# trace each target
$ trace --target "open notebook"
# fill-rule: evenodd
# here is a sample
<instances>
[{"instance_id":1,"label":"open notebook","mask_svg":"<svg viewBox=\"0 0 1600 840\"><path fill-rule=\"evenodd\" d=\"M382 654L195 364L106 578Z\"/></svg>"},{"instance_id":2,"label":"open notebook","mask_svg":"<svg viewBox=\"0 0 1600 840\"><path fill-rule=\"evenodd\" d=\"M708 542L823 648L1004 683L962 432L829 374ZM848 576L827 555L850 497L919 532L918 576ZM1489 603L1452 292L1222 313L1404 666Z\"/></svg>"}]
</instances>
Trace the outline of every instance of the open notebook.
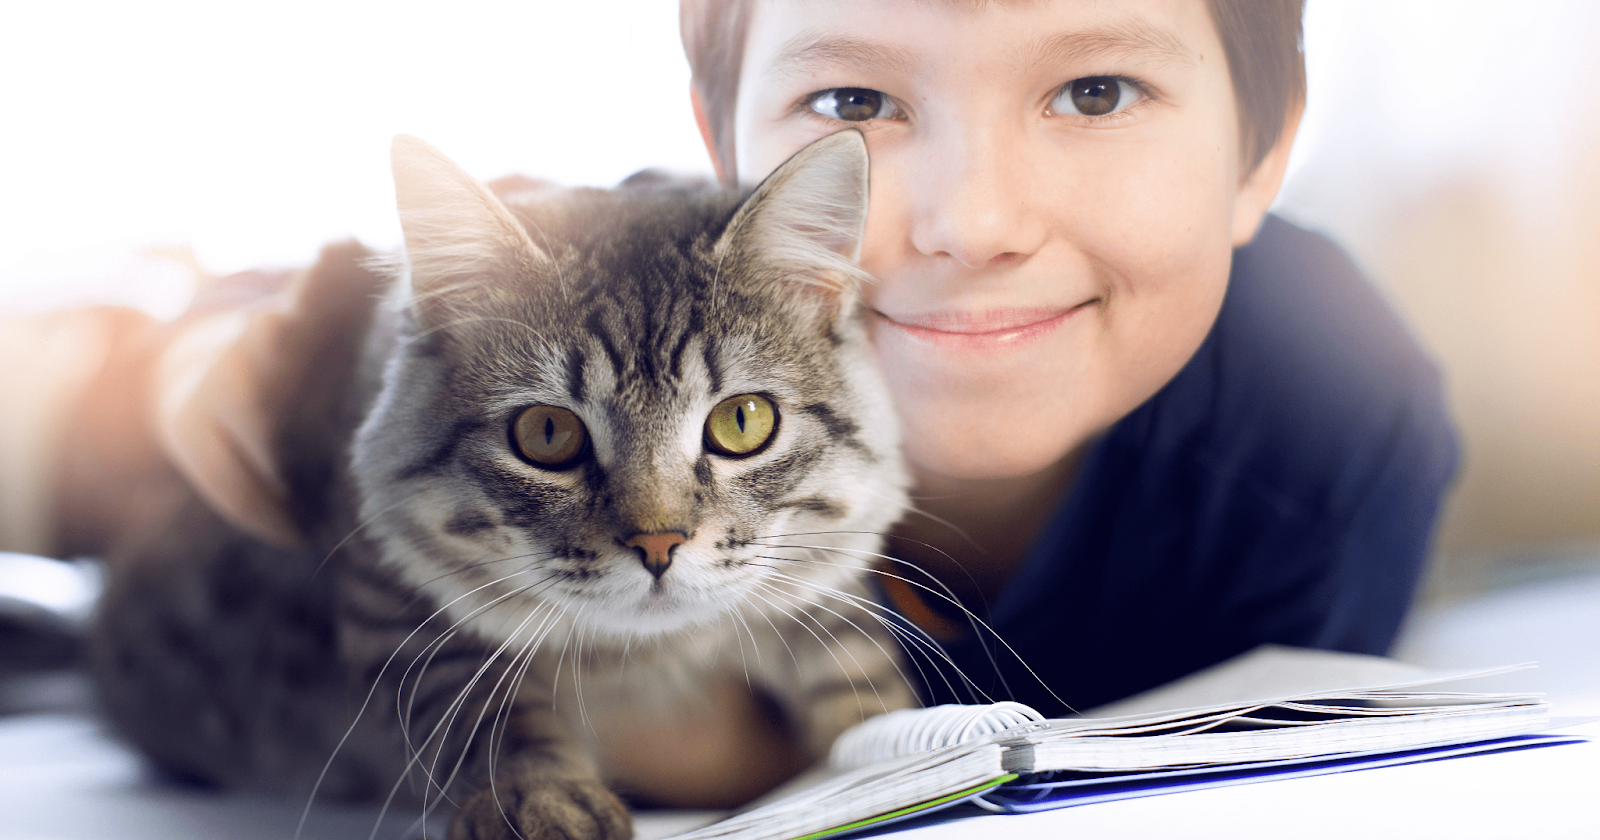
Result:
<instances>
[{"instance_id":1,"label":"open notebook","mask_svg":"<svg viewBox=\"0 0 1600 840\"><path fill-rule=\"evenodd\" d=\"M990 810L1016 813L1192 789L1358 769L1580 740L1572 737L1535 734L1550 727L1550 711L1539 695L1472 693L1448 690L1451 682L1502 673L1526 666L1430 675L1387 659L1268 646L1157 691L1111 706L1091 717L1050 720L1016 703L907 710L873 718L839 737L826 768L798 780L764 803L705 828L679 836L679 840L791 840L835 835L872 827L968 801Z\"/></svg>"}]
</instances>

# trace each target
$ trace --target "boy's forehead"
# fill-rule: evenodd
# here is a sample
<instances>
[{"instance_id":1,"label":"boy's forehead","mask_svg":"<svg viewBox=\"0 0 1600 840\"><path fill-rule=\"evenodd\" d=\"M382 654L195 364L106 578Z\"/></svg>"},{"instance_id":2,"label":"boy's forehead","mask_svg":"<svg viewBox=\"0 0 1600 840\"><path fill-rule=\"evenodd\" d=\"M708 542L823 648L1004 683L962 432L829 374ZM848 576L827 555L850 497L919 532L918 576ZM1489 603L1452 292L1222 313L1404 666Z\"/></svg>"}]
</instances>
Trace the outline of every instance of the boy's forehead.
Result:
<instances>
[{"instance_id":1,"label":"boy's forehead","mask_svg":"<svg viewBox=\"0 0 1600 840\"><path fill-rule=\"evenodd\" d=\"M908 73L947 57L972 56L975 48L1006 56L1014 64L1076 64L1106 59L1140 64L1193 65L1218 42L1205 0L931 0L754 0L753 36L747 56L765 66L745 69L785 76L808 76L825 69L842 66ZM960 37L949 37L959 27Z\"/></svg>"}]
</instances>

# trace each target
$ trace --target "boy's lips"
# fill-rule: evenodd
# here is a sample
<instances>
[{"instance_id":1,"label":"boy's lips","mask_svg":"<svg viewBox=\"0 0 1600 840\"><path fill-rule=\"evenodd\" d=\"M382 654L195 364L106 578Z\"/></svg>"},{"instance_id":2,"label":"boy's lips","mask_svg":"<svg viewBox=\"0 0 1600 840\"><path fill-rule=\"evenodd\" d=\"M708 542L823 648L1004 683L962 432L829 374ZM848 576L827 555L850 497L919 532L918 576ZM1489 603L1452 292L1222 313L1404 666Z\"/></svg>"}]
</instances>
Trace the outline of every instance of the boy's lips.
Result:
<instances>
[{"instance_id":1,"label":"boy's lips","mask_svg":"<svg viewBox=\"0 0 1600 840\"><path fill-rule=\"evenodd\" d=\"M1069 320L1074 315L1099 302L1097 298L1066 308L1020 308L994 309L975 312L961 311L940 311L911 316L894 317L877 310L872 310L876 322L892 328L894 332L919 341L954 349L980 350L1006 348L1022 344L1051 332Z\"/></svg>"}]
</instances>

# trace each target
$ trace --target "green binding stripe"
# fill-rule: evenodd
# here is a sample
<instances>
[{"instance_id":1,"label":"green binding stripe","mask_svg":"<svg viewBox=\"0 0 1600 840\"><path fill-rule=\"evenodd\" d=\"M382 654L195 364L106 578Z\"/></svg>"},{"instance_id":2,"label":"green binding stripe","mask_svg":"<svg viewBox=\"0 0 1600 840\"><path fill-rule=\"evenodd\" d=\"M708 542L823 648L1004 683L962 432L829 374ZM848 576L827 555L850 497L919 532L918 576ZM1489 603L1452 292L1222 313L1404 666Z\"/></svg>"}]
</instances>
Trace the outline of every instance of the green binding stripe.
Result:
<instances>
[{"instance_id":1,"label":"green binding stripe","mask_svg":"<svg viewBox=\"0 0 1600 840\"><path fill-rule=\"evenodd\" d=\"M832 828L794 838L791 840L815 840L868 826L891 819L929 809L941 805L973 796L1018 778L1018 774L1007 774L961 791L904 808Z\"/></svg>"}]
</instances>

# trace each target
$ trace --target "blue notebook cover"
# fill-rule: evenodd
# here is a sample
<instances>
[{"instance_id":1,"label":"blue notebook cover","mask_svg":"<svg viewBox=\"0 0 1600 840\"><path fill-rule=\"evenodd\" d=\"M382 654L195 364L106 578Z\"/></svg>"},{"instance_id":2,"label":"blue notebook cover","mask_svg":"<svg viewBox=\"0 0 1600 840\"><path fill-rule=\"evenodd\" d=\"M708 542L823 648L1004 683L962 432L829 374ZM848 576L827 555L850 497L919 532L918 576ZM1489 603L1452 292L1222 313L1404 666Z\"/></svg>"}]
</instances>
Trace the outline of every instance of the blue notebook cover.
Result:
<instances>
[{"instance_id":1,"label":"blue notebook cover","mask_svg":"<svg viewBox=\"0 0 1600 840\"><path fill-rule=\"evenodd\" d=\"M1030 774L992 788L960 797L953 797L895 814L892 818L836 829L816 836L838 837L846 834L867 837L894 832L909 826L940 822L951 817L972 817L985 812L1023 814L1118 800L1285 779L1305 777L1584 742L1589 739L1572 735L1530 734L1463 744L1447 744L1404 751L1350 754L1335 758L1297 759L1215 767L1135 773L1084 773L1062 772Z\"/></svg>"},{"instance_id":2,"label":"blue notebook cover","mask_svg":"<svg viewBox=\"0 0 1600 840\"><path fill-rule=\"evenodd\" d=\"M1576 735L1532 734L1461 744L1452 744L1398 751L1348 754L1334 758L1298 759L1139 773L1088 773L1060 772L1033 774L972 797L971 802L988 810L1004 813L1026 813L1109 801L1289 778L1296 778L1446 759L1469 755L1535 748L1587 740Z\"/></svg>"}]
</instances>

